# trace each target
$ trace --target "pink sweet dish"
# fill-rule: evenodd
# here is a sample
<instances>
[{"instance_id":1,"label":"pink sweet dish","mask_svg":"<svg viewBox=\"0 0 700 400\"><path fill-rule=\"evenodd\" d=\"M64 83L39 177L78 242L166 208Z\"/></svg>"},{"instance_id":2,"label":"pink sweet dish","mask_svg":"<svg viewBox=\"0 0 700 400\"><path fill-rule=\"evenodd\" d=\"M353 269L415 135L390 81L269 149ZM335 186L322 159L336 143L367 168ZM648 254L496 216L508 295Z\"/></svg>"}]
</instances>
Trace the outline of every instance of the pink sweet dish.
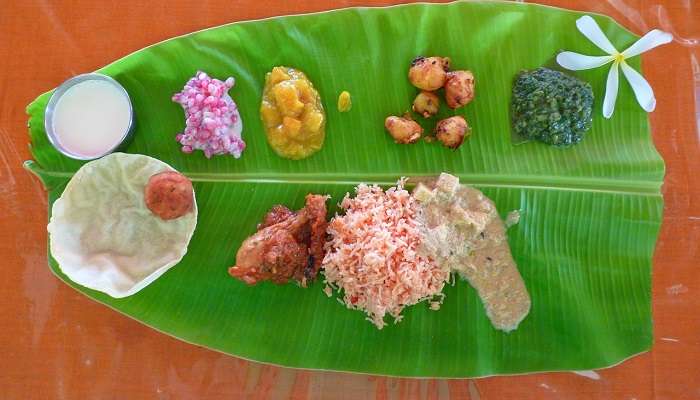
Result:
<instances>
[{"instance_id":1,"label":"pink sweet dish","mask_svg":"<svg viewBox=\"0 0 700 400\"><path fill-rule=\"evenodd\" d=\"M234 86L234 78L230 77L224 81L209 77L206 73L199 71L187 83L182 91L173 96L172 100L182 106L185 112L186 127L183 132L177 134L176 139L182 146L181 150L186 153L190 153L196 150L202 150L208 159L213 155L229 154L238 159L246 146L241 136L242 128L242 121L236 104L227 92Z\"/></svg>"}]
</instances>

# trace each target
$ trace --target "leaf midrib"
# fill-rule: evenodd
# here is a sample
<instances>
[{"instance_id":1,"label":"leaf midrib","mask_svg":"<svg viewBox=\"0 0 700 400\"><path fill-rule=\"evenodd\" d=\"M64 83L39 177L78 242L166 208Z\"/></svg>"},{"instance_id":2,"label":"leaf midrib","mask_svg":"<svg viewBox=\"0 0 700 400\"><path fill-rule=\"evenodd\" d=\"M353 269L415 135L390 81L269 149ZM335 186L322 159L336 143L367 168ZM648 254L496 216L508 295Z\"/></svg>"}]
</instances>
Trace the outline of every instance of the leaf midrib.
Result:
<instances>
[{"instance_id":1,"label":"leaf midrib","mask_svg":"<svg viewBox=\"0 0 700 400\"><path fill-rule=\"evenodd\" d=\"M546 175L532 176L517 176L498 174L483 174L455 173L462 183L474 185L481 187L502 187L525 188L548 190L559 190L614 193L655 196L660 196L661 181L649 181L607 178L567 177ZM200 172L181 172L195 182L251 183L268 184L318 184L354 186L360 183L372 183L385 186L394 185L401 176L409 177L408 186L432 177L423 173L326 173L250 172L242 173L228 172L224 173ZM50 171L43 168L33 161L25 161L25 168L34 173L41 178L48 177L70 179L75 172L55 171Z\"/></svg>"}]
</instances>

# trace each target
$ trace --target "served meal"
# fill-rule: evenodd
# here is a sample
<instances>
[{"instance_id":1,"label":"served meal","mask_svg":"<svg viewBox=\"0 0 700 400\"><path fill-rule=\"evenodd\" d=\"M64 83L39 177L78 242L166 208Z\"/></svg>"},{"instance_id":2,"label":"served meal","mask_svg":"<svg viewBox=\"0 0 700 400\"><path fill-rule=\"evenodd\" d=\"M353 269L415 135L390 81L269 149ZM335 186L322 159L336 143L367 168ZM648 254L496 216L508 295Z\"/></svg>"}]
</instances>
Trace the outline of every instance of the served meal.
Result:
<instances>
[{"instance_id":1,"label":"served meal","mask_svg":"<svg viewBox=\"0 0 700 400\"><path fill-rule=\"evenodd\" d=\"M52 207L48 226L51 269L83 293L165 333L233 355L293 367L331 369L385 375L461 377L603 366L646 349L653 343L649 298L650 256L664 209L659 191L664 165L650 141L648 121L639 109L653 111L657 100L632 59L642 51L673 40L671 35L655 30L618 53L634 36L603 16L577 18L573 12L519 5L461 2L448 5L409 5L383 10L352 10L224 26L154 45L101 69L119 80L95 72L73 78L28 105L32 161L24 164L44 181ZM561 67L575 71L607 66L611 74L566 72L537 66L554 57ZM593 86L601 92L601 117L610 118L619 99L616 120L593 119ZM514 44L513 35L534 46L511 46L503 57L497 57L502 43ZM544 31L529 28L552 15L562 15ZM617 92L619 69L633 91ZM601 336L607 339L592 352L579 351ZM592 49L581 33L606 55L575 53ZM590 144L565 150L589 135L598 136ZM632 177L620 190L609 190L616 182ZM523 141L539 141L559 148L536 144L514 146ZM484 192L464 183L478 182ZM203 212L196 237L198 210ZM477 74L481 92L475 97Z\"/></svg>"},{"instance_id":2,"label":"served meal","mask_svg":"<svg viewBox=\"0 0 700 400\"><path fill-rule=\"evenodd\" d=\"M444 298L442 291L454 271L469 281L479 294L494 327L506 331L514 330L529 311L530 298L509 251L503 224L492 202L476 189L461 185L456 177L444 173L436 180L419 183L412 194L404 188L405 178L386 191L375 185L359 184L355 197L345 196L340 205L344 213L326 221L328 195L307 194L304 207L295 212L280 204L271 208L257 227L257 231L242 243L228 272L231 276L252 286L264 280L283 285L291 281L307 288L323 270L326 295L337 290L345 307L362 311L377 328L383 329L388 315L398 324L404 308L427 300L432 310L438 310ZM182 258L196 223L196 205L192 181L166 164L146 156L115 153L83 166L56 203L49 228L52 253L65 273L74 281L117 297L130 295L146 286ZM326 119L320 96L304 73L294 68L278 66L266 75L260 112L269 144L279 156L296 160L310 156L324 145ZM228 93L235 83L233 77L220 81L199 70L173 98L185 111L185 129L175 137L186 154L200 149L207 158L223 153L239 158L246 145L242 139L242 121L237 106ZM411 64L408 75L410 82L420 90L411 109L426 119L438 114L441 101L435 91L443 87L447 106L452 109L462 107L474 99L474 75L469 71L450 71L449 57L417 57ZM465 117L456 115L438 121L427 141L438 140L447 148L457 149L471 133ZM423 134L423 128L408 114L387 117L384 126L398 144L416 143ZM349 91L342 91L338 98L338 112L348 112L352 105ZM97 202L85 201L91 195ZM106 231L99 226L112 226Z\"/></svg>"},{"instance_id":3,"label":"served meal","mask_svg":"<svg viewBox=\"0 0 700 400\"><path fill-rule=\"evenodd\" d=\"M281 66L273 68L271 72L266 75L265 84L260 112L267 136L268 142L275 152L282 157L297 160L308 157L321 149L325 138L325 113L318 93L311 82L304 73L296 69Z\"/></svg>"},{"instance_id":4,"label":"served meal","mask_svg":"<svg viewBox=\"0 0 700 400\"><path fill-rule=\"evenodd\" d=\"M346 307L366 312L369 320L381 330L388 315L400 322L403 308L428 300L431 309L438 310L444 296L441 291L453 271L458 271L477 288L495 328L513 330L529 310L529 298L508 249L503 226L491 202L473 188L461 188L456 177L443 173L432 190L420 183L415 196L404 189L405 179L386 191L377 186L358 185L354 199L346 195L340 205L345 212L326 222L328 195L307 194L304 207L296 212L277 204L264 217L256 231L241 244L229 275L251 285L267 280L280 285L293 281L306 288L323 269L327 295L337 288ZM119 298L137 292L182 258L196 222L196 205L191 180L163 163L149 157L116 153L84 166L55 205L50 227L52 251L65 273L77 282ZM260 112L270 146L281 156L292 159L306 158L322 147L325 135L325 116L319 94L303 72L290 67L275 67L266 76ZM186 129L175 137L186 154L201 149L206 157L229 153L238 159L244 148L240 114L228 92L234 85L233 77L221 82L200 71L172 99L184 108ZM433 91L443 87L449 108L461 107L473 99L474 76L468 71L449 71L450 58L420 57L411 62L409 81L422 90L413 102L413 110L428 119L439 111L440 99ZM437 121L433 136L449 148L458 148L469 134L468 122L460 115ZM408 113L401 117L388 117L384 125L398 143L416 143L424 129ZM82 198L90 191L103 195L102 202L85 209ZM345 112L351 108L350 93L343 90L338 98L338 111ZM120 227L101 238L90 223L103 223ZM461 241L436 242L436 233L447 233ZM91 235L91 241L73 240L77 235ZM481 253L488 254L488 263L479 258ZM119 213L102 211L108 206ZM453 257L443 257L445 250Z\"/></svg>"},{"instance_id":5,"label":"served meal","mask_svg":"<svg viewBox=\"0 0 700 400\"><path fill-rule=\"evenodd\" d=\"M544 68L539 68L533 71L524 71L519 74L513 87L511 110L511 116L513 129L516 134L525 139L537 140L555 146L566 146L579 143L592 125L593 90L589 84L562 72Z\"/></svg>"},{"instance_id":6,"label":"served meal","mask_svg":"<svg viewBox=\"0 0 700 400\"><path fill-rule=\"evenodd\" d=\"M69 182L60 198L54 202L48 227L50 251L62 270L71 280L89 288L101 291L113 297L125 297L138 292L179 262L185 254L197 222L197 207L191 183L166 163L144 155L120 153L114 153L82 166Z\"/></svg>"},{"instance_id":7,"label":"served meal","mask_svg":"<svg viewBox=\"0 0 700 400\"><path fill-rule=\"evenodd\" d=\"M177 134L176 139L182 146L181 150L185 153L190 153L196 150L202 150L208 159L213 155L229 154L238 159L246 147L241 135L243 127L241 117L236 104L227 92L234 86L234 79L230 77L223 81L209 77L206 73L198 71L195 76L188 81L183 90L172 97L173 101L181 105L185 113L185 120L186 126L183 132Z\"/></svg>"},{"instance_id":8,"label":"served meal","mask_svg":"<svg viewBox=\"0 0 700 400\"><path fill-rule=\"evenodd\" d=\"M412 106L412 111L427 119L439 113L440 101L435 91L444 87L444 93L448 107L454 109L462 107L473 100L475 80L472 72L463 70L450 71L450 59L446 57L421 57L414 58L411 63L408 74L409 81L417 88L421 90L414 100ZM428 136L424 139L430 143L436 138L446 147L454 149L458 148L469 135L469 127L463 116L453 116L437 122L432 136ZM392 116L387 117L385 121L385 128L397 144L412 144L417 142L423 134L423 128L411 117L410 113L405 113L402 117Z\"/></svg>"}]
</instances>

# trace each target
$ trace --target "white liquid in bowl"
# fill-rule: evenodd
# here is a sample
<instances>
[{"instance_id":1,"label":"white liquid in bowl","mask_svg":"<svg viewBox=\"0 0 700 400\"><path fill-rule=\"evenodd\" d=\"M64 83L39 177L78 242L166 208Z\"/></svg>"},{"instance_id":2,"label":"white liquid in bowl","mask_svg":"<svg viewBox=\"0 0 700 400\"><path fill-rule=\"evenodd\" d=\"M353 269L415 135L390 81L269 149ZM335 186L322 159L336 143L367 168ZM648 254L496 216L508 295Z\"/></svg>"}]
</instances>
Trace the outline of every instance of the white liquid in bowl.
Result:
<instances>
[{"instance_id":1,"label":"white liquid in bowl","mask_svg":"<svg viewBox=\"0 0 700 400\"><path fill-rule=\"evenodd\" d=\"M52 123L55 138L61 147L70 153L84 157L95 158L103 155L118 146L129 128L131 117L129 99L120 89L108 81L98 80L87 80L70 87L57 101L54 111Z\"/></svg>"}]
</instances>

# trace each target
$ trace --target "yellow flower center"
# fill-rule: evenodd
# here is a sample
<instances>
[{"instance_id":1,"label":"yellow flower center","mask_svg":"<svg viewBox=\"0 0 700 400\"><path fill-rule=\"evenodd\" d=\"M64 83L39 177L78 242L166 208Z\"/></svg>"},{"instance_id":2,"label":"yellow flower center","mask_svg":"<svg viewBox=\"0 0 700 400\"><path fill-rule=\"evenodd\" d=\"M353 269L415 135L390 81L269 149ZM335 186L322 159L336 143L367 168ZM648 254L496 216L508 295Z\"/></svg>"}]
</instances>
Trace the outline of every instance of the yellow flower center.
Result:
<instances>
[{"instance_id":1,"label":"yellow flower center","mask_svg":"<svg viewBox=\"0 0 700 400\"><path fill-rule=\"evenodd\" d=\"M615 53L617 54L613 55L613 59L615 63L620 63L626 58L620 53Z\"/></svg>"}]
</instances>

